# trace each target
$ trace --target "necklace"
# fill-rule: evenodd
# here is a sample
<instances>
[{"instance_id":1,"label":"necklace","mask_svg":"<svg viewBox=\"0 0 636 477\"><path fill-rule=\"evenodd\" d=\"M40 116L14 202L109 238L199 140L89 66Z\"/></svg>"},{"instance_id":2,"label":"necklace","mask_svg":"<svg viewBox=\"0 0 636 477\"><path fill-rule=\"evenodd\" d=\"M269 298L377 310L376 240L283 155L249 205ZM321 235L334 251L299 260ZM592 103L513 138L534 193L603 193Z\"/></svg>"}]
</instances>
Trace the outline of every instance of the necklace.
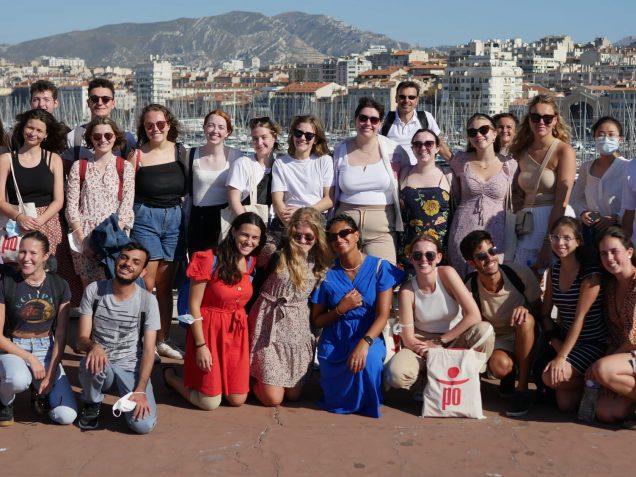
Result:
<instances>
[{"instance_id":1,"label":"necklace","mask_svg":"<svg viewBox=\"0 0 636 477\"><path fill-rule=\"evenodd\" d=\"M27 279L24 280L28 285L35 288L39 288L42 286L46 279L46 272L43 279L38 282L40 283L33 283L31 282Z\"/></svg>"},{"instance_id":2,"label":"necklace","mask_svg":"<svg viewBox=\"0 0 636 477\"><path fill-rule=\"evenodd\" d=\"M360 257L361 260L359 264L353 268L346 268L341 264L342 269L346 271L355 271L360 268L364 260L363 261L362 252L359 250L358 249Z\"/></svg>"}]
</instances>

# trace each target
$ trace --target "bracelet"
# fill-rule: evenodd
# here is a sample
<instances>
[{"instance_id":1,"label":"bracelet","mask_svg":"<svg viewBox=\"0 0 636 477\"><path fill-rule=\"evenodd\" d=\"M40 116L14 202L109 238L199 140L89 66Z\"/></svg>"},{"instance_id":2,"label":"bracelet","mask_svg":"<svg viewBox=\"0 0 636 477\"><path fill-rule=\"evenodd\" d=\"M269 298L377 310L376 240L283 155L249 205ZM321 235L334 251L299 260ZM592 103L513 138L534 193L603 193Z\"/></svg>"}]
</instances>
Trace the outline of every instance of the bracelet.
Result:
<instances>
[{"instance_id":1,"label":"bracelet","mask_svg":"<svg viewBox=\"0 0 636 477\"><path fill-rule=\"evenodd\" d=\"M132 392L132 394L144 394L145 396L146 392Z\"/></svg>"},{"instance_id":2,"label":"bracelet","mask_svg":"<svg viewBox=\"0 0 636 477\"><path fill-rule=\"evenodd\" d=\"M202 347L207 345L206 344L204 341L203 343L199 344L195 344L195 348L197 348L197 349Z\"/></svg>"},{"instance_id":3,"label":"bracelet","mask_svg":"<svg viewBox=\"0 0 636 477\"><path fill-rule=\"evenodd\" d=\"M18 221L17 220L20 215L23 215L23 212L17 212L19 213L15 216L14 221Z\"/></svg>"},{"instance_id":4,"label":"bracelet","mask_svg":"<svg viewBox=\"0 0 636 477\"><path fill-rule=\"evenodd\" d=\"M335 309L337 316L343 316L344 314L345 313L341 313L338 309L338 305L336 305Z\"/></svg>"}]
</instances>

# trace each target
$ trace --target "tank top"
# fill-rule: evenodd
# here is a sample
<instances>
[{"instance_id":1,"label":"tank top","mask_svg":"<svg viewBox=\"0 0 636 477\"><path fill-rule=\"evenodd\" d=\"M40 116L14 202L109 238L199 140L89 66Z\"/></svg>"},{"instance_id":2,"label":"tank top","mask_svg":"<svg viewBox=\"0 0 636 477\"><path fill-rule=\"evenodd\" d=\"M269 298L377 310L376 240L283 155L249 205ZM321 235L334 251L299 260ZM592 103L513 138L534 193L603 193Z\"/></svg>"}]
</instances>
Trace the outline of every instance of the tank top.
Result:
<instances>
[{"instance_id":1,"label":"tank top","mask_svg":"<svg viewBox=\"0 0 636 477\"><path fill-rule=\"evenodd\" d=\"M40 162L34 167L23 167L20 163L17 152L12 152L11 157L16 180L23 202L26 203L33 202L36 207L47 207L53 201L54 181L54 177L53 173L50 169L50 164L52 153L43 149L42 150ZM19 205L13 180L10 174L7 176L6 189L9 202L13 205Z\"/></svg>"},{"instance_id":2,"label":"tank top","mask_svg":"<svg viewBox=\"0 0 636 477\"><path fill-rule=\"evenodd\" d=\"M353 166L348 163L348 153L341 164L339 174L339 186L341 190L339 201L345 203L359 205L389 205L394 203L392 190L393 184L390 176L387 174L385 166L381 158L378 162L365 166Z\"/></svg>"},{"instance_id":3,"label":"tank top","mask_svg":"<svg viewBox=\"0 0 636 477\"><path fill-rule=\"evenodd\" d=\"M135 203L140 203L151 207L164 208L170 208L181 204L181 200L185 193L186 189L186 184L185 171L182 163L175 160L171 162L161 164L139 167L136 173L135 182Z\"/></svg>"},{"instance_id":4,"label":"tank top","mask_svg":"<svg viewBox=\"0 0 636 477\"><path fill-rule=\"evenodd\" d=\"M213 170L203 169L200 165L200 148L196 148L192 164L193 184L193 205L199 207L212 206L226 204L228 201L228 197L226 183L231 161L228 159L223 169L219 170Z\"/></svg>"},{"instance_id":5,"label":"tank top","mask_svg":"<svg viewBox=\"0 0 636 477\"><path fill-rule=\"evenodd\" d=\"M545 167L540 177L538 175L541 168L541 164L532 158L530 154L526 152L519 162L520 174L519 172L518 183L525 195L523 207L554 205L556 186L556 173L548 167ZM544 159L549 163L561 140L555 138L548 150ZM538 180L539 184L535 195L534 192Z\"/></svg>"},{"instance_id":6,"label":"tank top","mask_svg":"<svg viewBox=\"0 0 636 477\"><path fill-rule=\"evenodd\" d=\"M429 294L425 294L420 289L416 277L412 277L411 282L414 292L415 297L414 304L414 324L416 329L424 332L440 334L445 333L456 326L463 317L462 312L458 304L454 298L450 296L443 285L438 273L436 271L436 286L434 291Z\"/></svg>"}]
</instances>

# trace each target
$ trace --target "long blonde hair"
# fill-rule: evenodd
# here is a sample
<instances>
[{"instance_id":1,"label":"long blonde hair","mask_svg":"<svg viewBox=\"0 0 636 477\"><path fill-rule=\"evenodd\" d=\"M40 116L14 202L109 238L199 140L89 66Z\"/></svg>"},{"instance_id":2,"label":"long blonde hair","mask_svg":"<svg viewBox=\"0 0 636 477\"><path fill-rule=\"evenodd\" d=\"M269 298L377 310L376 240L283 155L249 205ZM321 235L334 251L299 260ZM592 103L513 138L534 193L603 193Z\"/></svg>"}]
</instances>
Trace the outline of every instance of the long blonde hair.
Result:
<instances>
[{"instance_id":1,"label":"long blonde hair","mask_svg":"<svg viewBox=\"0 0 636 477\"><path fill-rule=\"evenodd\" d=\"M545 104L552 107L556 118L556 122L553 127L552 131L552 135L556 138L568 144L571 138L570 129L559 112L559 108L553 95L549 94L539 94L532 98L528 105L528 111L524 117L517 131L509 150L510 154L520 160L520 155L532 144L534 137L530 124L530 113L533 113L532 108L539 104Z\"/></svg>"},{"instance_id":2,"label":"long blonde hair","mask_svg":"<svg viewBox=\"0 0 636 477\"><path fill-rule=\"evenodd\" d=\"M324 277L330 265L332 256L327 243L323 215L312 207L304 207L296 210L292 216L286 231L288 235L283 247L275 271L279 275L284 269L288 270L291 281L297 290L302 290L311 271L318 282ZM310 251L307 259L314 262L313 270L309 270L301 248L292 238L300 225L305 225L310 227L315 237L314 245Z\"/></svg>"}]
</instances>

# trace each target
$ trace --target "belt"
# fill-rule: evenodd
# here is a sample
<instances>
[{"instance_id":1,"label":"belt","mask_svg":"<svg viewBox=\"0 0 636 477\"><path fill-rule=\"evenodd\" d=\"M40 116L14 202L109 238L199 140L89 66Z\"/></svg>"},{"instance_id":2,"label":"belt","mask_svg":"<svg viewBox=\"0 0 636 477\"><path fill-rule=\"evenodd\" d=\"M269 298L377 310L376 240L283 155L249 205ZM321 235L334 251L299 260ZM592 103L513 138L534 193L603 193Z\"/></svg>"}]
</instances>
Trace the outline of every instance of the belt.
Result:
<instances>
[{"instance_id":1,"label":"belt","mask_svg":"<svg viewBox=\"0 0 636 477\"><path fill-rule=\"evenodd\" d=\"M231 313L231 318L230 325L227 332L237 333L243 331L245 328L245 322L246 314L244 308L238 308L233 310L214 307L204 307L207 309L215 312L224 313Z\"/></svg>"},{"instance_id":2,"label":"belt","mask_svg":"<svg viewBox=\"0 0 636 477\"><path fill-rule=\"evenodd\" d=\"M287 311L289 307L296 307L299 305L303 305L307 306L307 300L301 300L289 301L283 297L277 297L265 292L261 291L260 296L273 305L273 318L267 340L267 347L273 344L276 331L277 323L281 321L287 317Z\"/></svg>"}]
</instances>

